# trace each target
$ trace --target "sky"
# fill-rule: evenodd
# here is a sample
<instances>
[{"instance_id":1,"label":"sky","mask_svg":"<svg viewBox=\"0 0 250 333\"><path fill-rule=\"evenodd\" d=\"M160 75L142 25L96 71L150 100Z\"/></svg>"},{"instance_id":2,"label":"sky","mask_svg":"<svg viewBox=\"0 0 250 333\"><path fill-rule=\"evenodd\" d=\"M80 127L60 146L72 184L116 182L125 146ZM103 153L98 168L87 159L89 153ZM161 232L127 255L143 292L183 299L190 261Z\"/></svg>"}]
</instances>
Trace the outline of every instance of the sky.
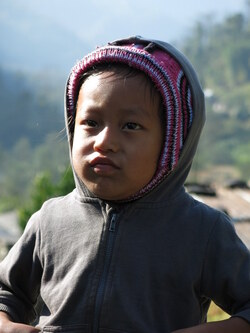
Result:
<instances>
[{"instance_id":1,"label":"sky","mask_svg":"<svg viewBox=\"0 0 250 333\"><path fill-rule=\"evenodd\" d=\"M22 68L26 70L34 66L38 69L58 66L67 72L79 57L91 51L97 46L101 46L110 41L135 35L140 35L144 37L166 41L171 43L178 48L178 43L191 33L192 29L198 21L206 20L209 14L213 21L217 21L227 16L246 10L246 0L132 0L68 0L0 0L0 64L6 68Z\"/></svg>"},{"instance_id":2,"label":"sky","mask_svg":"<svg viewBox=\"0 0 250 333\"><path fill-rule=\"evenodd\" d=\"M181 38L193 26L196 21L208 14L212 14L216 18L224 17L232 13L244 10L246 0L143 0L107 0L103 1L97 0L72 0L68 1L56 0L0 0L18 4L19 3L35 12L39 15L54 21L72 31L79 37L89 43L91 47L101 44L114 39L131 35L142 35L146 37L171 40Z\"/></svg>"}]
</instances>

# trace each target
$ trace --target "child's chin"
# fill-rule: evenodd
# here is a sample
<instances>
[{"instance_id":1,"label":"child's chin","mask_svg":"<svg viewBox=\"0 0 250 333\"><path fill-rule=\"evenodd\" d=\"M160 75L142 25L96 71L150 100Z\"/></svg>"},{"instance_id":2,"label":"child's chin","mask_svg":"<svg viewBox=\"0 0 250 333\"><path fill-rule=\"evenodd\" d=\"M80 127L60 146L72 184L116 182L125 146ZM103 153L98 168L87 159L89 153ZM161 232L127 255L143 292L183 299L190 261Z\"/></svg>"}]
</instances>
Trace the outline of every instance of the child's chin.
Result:
<instances>
[{"instance_id":1,"label":"child's chin","mask_svg":"<svg viewBox=\"0 0 250 333\"><path fill-rule=\"evenodd\" d=\"M112 195L100 194L94 193L95 195L96 196L101 199L107 201L121 201L126 199L127 198L123 196L115 195L116 194Z\"/></svg>"},{"instance_id":2,"label":"child's chin","mask_svg":"<svg viewBox=\"0 0 250 333\"><path fill-rule=\"evenodd\" d=\"M92 193L97 197L103 200L108 201L123 201L127 199L130 195L123 194L115 192L113 192L105 190L101 191L92 190Z\"/></svg>"},{"instance_id":3,"label":"child's chin","mask_svg":"<svg viewBox=\"0 0 250 333\"><path fill-rule=\"evenodd\" d=\"M125 201L134 196L140 190L135 187L131 188L132 187L124 186L122 187L120 183L118 184L114 182L109 182L107 178L105 181L95 182L85 182L85 185L92 194L96 197L106 201Z\"/></svg>"}]
</instances>

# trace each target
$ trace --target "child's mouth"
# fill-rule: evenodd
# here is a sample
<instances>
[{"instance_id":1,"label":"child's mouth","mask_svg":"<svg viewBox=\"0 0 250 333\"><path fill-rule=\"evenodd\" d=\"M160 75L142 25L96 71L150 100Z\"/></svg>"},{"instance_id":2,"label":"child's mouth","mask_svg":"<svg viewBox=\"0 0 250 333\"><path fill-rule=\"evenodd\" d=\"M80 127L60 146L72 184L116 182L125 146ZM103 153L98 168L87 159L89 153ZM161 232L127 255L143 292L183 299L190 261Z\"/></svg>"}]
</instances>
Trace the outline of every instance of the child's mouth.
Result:
<instances>
[{"instance_id":1,"label":"child's mouth","mask_svg":"<svg viewBox=\"0 0 250 333\"><path fill-rule=\"evenodd\" d=\"M114 173L115 171L119 170L119 167L111 160L105 157L97 157L90 161L90 165L93 170L96 174L103 175L110 175Z\"/></svg>"}]
</instances>

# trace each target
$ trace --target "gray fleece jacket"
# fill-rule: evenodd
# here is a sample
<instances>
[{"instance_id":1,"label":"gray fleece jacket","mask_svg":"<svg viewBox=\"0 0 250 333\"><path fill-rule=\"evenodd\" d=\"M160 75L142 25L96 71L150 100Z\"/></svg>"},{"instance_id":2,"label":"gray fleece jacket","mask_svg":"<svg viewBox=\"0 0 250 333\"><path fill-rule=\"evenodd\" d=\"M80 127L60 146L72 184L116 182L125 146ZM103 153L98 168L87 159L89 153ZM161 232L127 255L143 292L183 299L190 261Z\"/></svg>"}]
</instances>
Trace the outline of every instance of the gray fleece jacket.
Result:
<instances>
[{"instance_id":1,"label":"gray fleece jacket","mask_svg":"<svg viewBox=\"0 0 250 333\"><path fill-rule=\"evenodd\" d=\"M0 310L6 312L17 322L29 323L36 322L43 332L92 333L100 332L105 333L140 333L169 333L177 329L189 327L205 322L211 299L232 316L239 316L250 322L250 256L248 250L237 236L233 227L227 216L197 201L185 192L183 185L190 168L204 120L204 110L203 95L196 77L192 68L183 56L169 45L161 42L153 41L158 45L174 55L181 64L189 80L192 89L194 117L191 129L185 143L177 166L158 186L139 199L129 202L119 203L105 202L93 196L76 176L76 189L66 196L49 200L31 217L22 236L0 265Z\"/></svg>"}]
</instances>

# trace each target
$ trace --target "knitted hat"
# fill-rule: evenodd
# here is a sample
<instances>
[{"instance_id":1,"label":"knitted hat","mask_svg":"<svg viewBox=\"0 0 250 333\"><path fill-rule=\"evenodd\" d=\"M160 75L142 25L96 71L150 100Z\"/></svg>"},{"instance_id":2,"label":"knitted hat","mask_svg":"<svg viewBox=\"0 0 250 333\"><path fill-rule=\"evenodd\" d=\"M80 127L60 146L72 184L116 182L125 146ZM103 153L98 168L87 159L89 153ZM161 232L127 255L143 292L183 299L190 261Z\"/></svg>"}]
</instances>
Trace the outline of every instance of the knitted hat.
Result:
<instances>
[{"instance_id":1,"label":"knitted hat","mask_svg":"<svg viewBox=\"0 0 250 333\"><path fill-rule=\"evenodd\" d=\"M165 137L164 143L156 173L151 181L140 192L135 195L136 198L141 196L151 190L169 174L177 164L186 137L192 122L192 100L190 87L186 77L178 62L168 53L164 50L151 43L147 45L130 43L130 44L117 45L109 44L106 46L98 48L94 51L87 55L74 66L70 74L66 90L66 99L67 117L75 117L76 106L82 75L93 67L94 65L106 63L121 63L142 71L151 79L154 85L161 95L164 105L166 122Z\"/></svg>"}]
</instances>

